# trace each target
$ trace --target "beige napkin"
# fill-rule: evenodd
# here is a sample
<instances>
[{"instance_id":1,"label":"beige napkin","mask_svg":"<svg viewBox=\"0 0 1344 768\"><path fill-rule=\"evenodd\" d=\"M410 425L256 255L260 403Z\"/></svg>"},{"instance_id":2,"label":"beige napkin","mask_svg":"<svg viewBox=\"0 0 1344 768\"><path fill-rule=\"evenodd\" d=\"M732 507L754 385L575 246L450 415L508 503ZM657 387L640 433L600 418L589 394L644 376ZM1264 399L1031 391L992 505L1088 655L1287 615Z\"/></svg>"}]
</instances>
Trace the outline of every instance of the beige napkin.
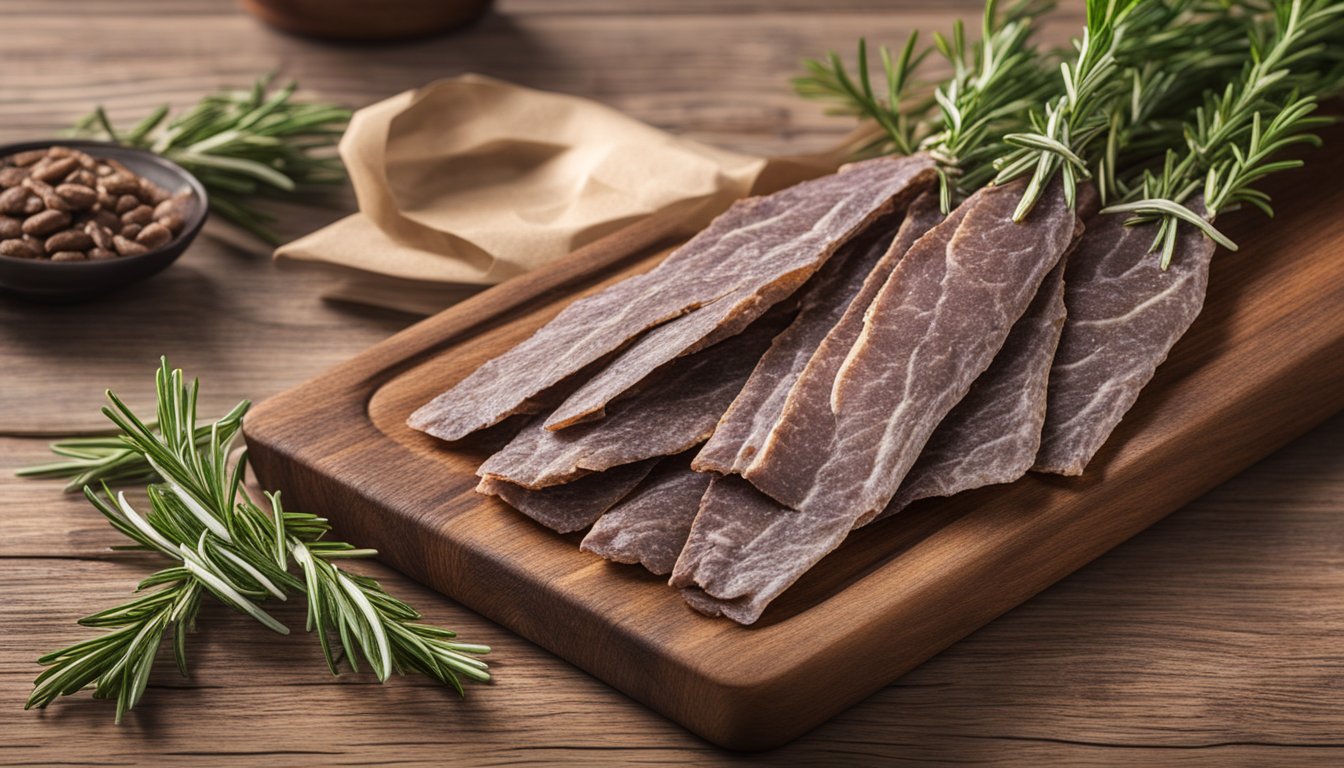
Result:
<instances>
[{"instance_id":1,"label":"beige napkin","mask_svg":"<svg viewBox=\"0 0 1344 768\"><path fill-rule=\"evenodd\" d=\"M687 233L700 228L739 197L768 191L833 170L869 132L863 129L833 151L817 155L767 159L727 151L663 132L590 100L529 89L470 74L392 97L356 112L339 148L356 193L360 211L276 250L280 263L306 264L344 277L332 297L421 313L434 312L479 289L537 267L643 219L657 214Z\"/></svg>"}]
</instances>

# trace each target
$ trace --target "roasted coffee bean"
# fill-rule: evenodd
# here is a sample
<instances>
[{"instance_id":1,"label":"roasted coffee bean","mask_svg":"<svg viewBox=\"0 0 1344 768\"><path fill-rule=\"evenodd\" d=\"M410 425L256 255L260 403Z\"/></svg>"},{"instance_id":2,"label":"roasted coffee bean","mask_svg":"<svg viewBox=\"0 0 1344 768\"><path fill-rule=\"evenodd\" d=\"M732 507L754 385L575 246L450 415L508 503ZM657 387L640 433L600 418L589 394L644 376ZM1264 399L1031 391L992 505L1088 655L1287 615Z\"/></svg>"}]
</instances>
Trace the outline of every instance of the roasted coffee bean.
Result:
<instances>
[{"instance_id":1,"label":"roasted coffee bean","mask_svg":"<svg viewBox=\"0 0 1344 768\"><path fill-rule=\"evenodd\" d=\"M115 249L121 256L131 256L142 255L149 252L148 248L125 237L119 235L114 238Z\"/></svg>"},{"instance_id":2,"label":"roasted coffee bean","mask_svg":"<svg viewBox=\"0 0 1344 768\"><path fill-rule=\"evenodd\" d=\"M118 234L128 239L134 240L142 230L141 226L137 224L127 224L122 226L122 227Z\"/></svg>"},{"instance_id":3,"label":"roasted coffee bean","mask_svg":"<svg viewBox=\"0 0 1344 768\"><path fill-rule=\"evenodd\" d=\"M31 194L25 199L22 212L26 215L32 215L43 211L45 207L43 201L35 195Z\"/></svg>"},{"instance_id":4,"label":"roasted coffee bean","mask_svg":"<svg viewBox=\"0 0 1344 768\"><path fill-rule=\"evenodd\" d=\"M169 214L158 218L157 222L169 229L174 234L178 233L184 228L185 223L182 217L175 213L169 213Z\"/></svg>"},{"instance_id":5,"label":"roasted coffee bean","mask_svg":"<svg viewBox=\"0 0 1344 768\"><path fill-rule=\"evenodd\" d=\"M142 202L135 195L129 194L122 194L117 199L115 205L112 209L119 215L127 213L141 206Z\"/></svg>"},{"instance_id":6,"label":"roasted coffee bean","mask_svg":"<svg viewBox=\"0 0 1344 768\"><path fill-rule=\"evenodd\" d=\"M161 219L170 216L175 216L185 222L192 207L191 197L180 194L158 204L154 210L154 218Z\"/></svg>"},{"instance_id":7,"label":"roasted coffee bean","mask_svg":"<svg viewBox=\"0 0 1344 768\"><path fill-rule=\"evenodd\" d=\"M15 214L24 212L25 203L30 196L29 191L25 188L20 186L10 188L0 193L0 213L9 214Z\"/></svg>"},{"instance_id":8,"label":"roasted coffee bean","mask_svg":"<svg viewBox=\"0 0 1344 768\"><path fill-rule=\"evenodd\" d=\"M52 235L45 240L44 247L48 253L54 253L60 251L83 251L91 248L94 244L92 237L84 232L76 230L65 230Z\"/></svg>"},{"instance_id":9,"label":"roasted coffee bean","mask_svg":"<svg viewBox=\"0 0 1344 768\"><path fill-rule=\"evenodd\" d=\"M35 168L32 177L50 184L54 184L64 180L67 176L78 168L78 161L73 157L63 157L52 161L43 168Z\"/></svg>"},{"instance_id":10,"label":"roasted coffee bean","mask_svg":"<svg viewBox=\"0 0 1344 768\"><path fill-rule=\"evenodd\" d=\"M65 183L55 187L55 192L75 210L84 210L90 208L97 203L98 196L96 191L92 188L81 184Z\"/></svg>"},{"instance_id":11,"label":"roasted coffee bean","mask_svg":"<svg viewBox=\"0 0 1344 768\"><path fill-rule=\"evenodd\" d=\"M140 180L140 198L150 205L155 205L169 198L169 194L160 187L148 179L142 177Z\"/></svg>"},{"instance_id":12,"label":"roasted coffee bean","mask_svg":"<svg viewBox=\"0 0 1344 768\"><path fill-rule=\"evenodd\" d=\"M23 182L23 186L39 197L46 208L54 210L67 211L72 210L72 205L59 195L51 185L34 177L30 177Z\"/></svg>"},{"instance_id":13,"label":"roasted coffee bean","mask_svg":"<svg viewBox=\"0 0 1344 768\"><path fill-rule=\"evenodd\" d=\"M171 241L173 236L172 232L162 224L156 223L148 223L135 238L137 242L151 249L155 249L164 245Z\"/></svg>"},{"instance_id":14,"label":"roasted coffee bean","mask_svg":"<svg viewBox=\"0 0 1344 768\"><path fill-rule=\"evenodd\" d=\"M68 212L53 210L46 210L29 216L22 224L22 229L25 234L36 236L43 236L51 234L70 225L72 218Z\"/></svg>"},{"instance_id":15,"label":"roasted coffee bean","mask_svg":"<svg viewBox=\"0 0 1344 768\"><path fill-rule=\"evenodd\" d=\"M13 155L9 158L12 163L17 166L29 166L34 164L47 156L47 151L42 149L37 149L18 153Z\"/></svg>"},{"instance_id":16,"label":"roasted coffee bean","mask_svg":"<svg viewBox=\"0 0 1344 768\"><path fill-rule=\"evenodd\" d=\"M34 259L41 258L43 254L41 249L36 245L22 239L15 238L0 241L0 255L8 256L13 258Z\"/></svg>"},{"instance_id":17,"label":"roasted coffee bean","mask_svg":"<svg viewBox=\"0 0 1344 768\"><path fill-rule=\"evenodd\" d=\"M20 185L25 178L29 175L28 169L17 167L5 167L0 169L0 187L8 188Z\"/></svg>"},{"instance_id":18,"label":"roasted coffee bean","mask_svg":"<svg viewBox=\"0 0 1344 768\"><path fill-rule=\"evenodd\" d=\"M106 227L94 221L90 221L85 224L84 232L90 236L97 247L108 249L114 248L113 243L113 232Z\"/></svg>"},{"instance_id":19,"label":"roasted coffee bean","mask_svg":"<svg viewBox=\"0 0 1344 768\"><path fill-rule=\"evenodd\" d=\"M115 258L119 255L114 250L98 247L96 247L89 250L88 254L89 260L103 260Z\"/></svg>"},{"instance_id":20,"label":"roasted coffee bean","mask_svg":"<svg viewBox=\"0 0 1344 768\"><path fill-rule=\"evenodd\" d=\"M133 194L139 190L139 183L135 176L128 173L119 171L103 178L101 182L102 188L109 192L120 195L124 195Z\"/></svg>"},{"instance_id":21,"label":"roasted coffee bean","mask_svg":"<svg viewBox=\"0 0 1344 768\"><path fill-rule=\"evenodd\" d=\"M22 236L22 228L20 219L7 216L0 216L0 239L18 238Z\"/></svg>"},{"instance_id":22,"label":"roasted coffee bean","mask_svg":"<svg viewBox=\"0 0 1344 768\"><path fill-rule=\"evenodd\" d=\"M88 258L85 253L78 251L58 251L50 256L50 261L57 262L86 261Z\"/></svg>"},{"instance_id":23,"label":"roasted coffee bean","mask_svg":"<svg viewBox=\"0 0 1344 768\"><path fill-rule=\"evenodd\" d=\"M122 220L124 224L137 224L143 226L150 223L154 218L154 209L147 205L141 205L131 210L122 214Z\"/></svg>"},{"instance_id":24,"label":"roasted coffee bean","mask_svg":"<svg viewBox=\"0 0 1344 768\"><path fill-rule=\"evenodd\" d=\"M90 220L95 223L110 230L114 234L119 232L122 226L120 217L110 210L96 210L90 214Z\"/></svg>"}]
</instances>

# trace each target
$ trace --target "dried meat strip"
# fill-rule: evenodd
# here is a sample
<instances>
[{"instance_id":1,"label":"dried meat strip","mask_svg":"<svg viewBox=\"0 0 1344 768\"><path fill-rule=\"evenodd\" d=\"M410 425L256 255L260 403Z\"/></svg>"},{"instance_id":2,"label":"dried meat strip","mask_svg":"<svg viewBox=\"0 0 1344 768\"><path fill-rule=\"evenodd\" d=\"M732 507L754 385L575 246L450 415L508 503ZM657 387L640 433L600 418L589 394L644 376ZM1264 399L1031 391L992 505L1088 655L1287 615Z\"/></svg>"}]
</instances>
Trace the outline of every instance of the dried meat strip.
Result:
<instances>
[{"instance_id":1,"label":"dried meat strip","mask_svg":"<svg viewBox=\"0 0 1344 768\"><path fill-rule=\"evenodd\" d=\"M642 373L624 365L609 369L634 384L662 363L737 332L804 282L847 239L901 199L933 182L933 161L922 155L909 158L879 158L851 165L836 174L795 185L772 195L740 201L650 272L635 276L570 305L530 338L479 368L461 382L411 414L409 425L445 440L455 440L507 418L568 377L622 349L644 332L716 304L719 321L699 339L659 348L656 355L637 355ZM600 375L600 408L630 385L610 386L613 374Z\"/></svg>"},{"instance_id":2,"label":"dried meat strip","mask_svg":"<svg viewBox=\"0 0 1344 768\"><path fill-rule=\"evenodd\" d=\"M1065 320L1064 287L1065 256L1046 277L1028 310L1014 325L993 363L973 384L965 397L952 409L935 430L892 500L876 519L886 517L923 498L946 496L987 485L1010 482L1023 476L1031 468L1039 449L1046 412L1047 381Z\"/></svg>"},{"instance_id":3,"label":"dried meat strip","mask_svg":"<svg viewBox=\"0 0 1344 768\"><path fill-rule=\"evenodd\" d=\"M681 589L693 608L714 615L723 615L741 624L754 623L769 604L831 550L837 547L851 531L854 520L835 515L825 520L787 508L755 489L750 483L735 475L715 476L704 495L685 544L673 570L670 584Z\"/></svg>"},{"instance_id":4,"label":"dried meat strip","mask_svg":"<svg viewBox=\"0 0 1344 768\"><path fill-rule=\"evenodd\" d=\"M752 256L734 255L739 285L704 303L690 313L652 330L625 350L618 357L571 394L547 419L547 428L558 429L602 416L606 405L640 383L642 379L666 363L736 333L774 303L791 294L810 279L837 249L881 216L904 207L933 181L932 162L922 155L895 160L896 165L872 167L869 160L843 170L836 180L849 183L848 195L830 203L834 193L824 189L817 197L828 201L820 206L814 201L773 222L769 232L754 231L753 238L778 244L764 252L757 244L742 243ZM862 195L854 190L864 186Z\"/></svg>"},{"instance_id":5,"label":"dried meat strip","mask_svg":"<svg viewBox=\"0 0 1344 768\"><path fill-rule=\"evenodd\" d=\"M711 475L690 470L690 454L662 460L646 480L633 492L598 519L581 544L581 549L616 562L642 565L652 573L660 575L670 574L686 540L706 489L711 481Z\"/></svg>"},{"instance_id":6,"label":"dried meat strip","mask_svg":"<svg viewBox=\"0 0 1344 768\"><path fill-rule=\"evenodd\" d=\"M1050 375L1046 418L1041 446L1034 470L1065 475L1079 475L1136 400L1140 391L1202 309L1208 282L1210 262L1216 245L1191 225L1181 225L1175 259L1165 271L1156 255L1150 252L1154 236L1153 226L1124 226L1124 215L1095 215L1067 267L1065 302L1068 314ZM1190 207L1202 213L1202 202L1197 198Z\"/></svg>"},{"instance_id":7,"label":"dried meat strip","mask_svg":"<svg viewBox=\"0 0 1344 768\"><path fill-rule=\"evenodd\" d=\"M1058 187L1049 189L1025 224L1012 224L1010 215L1021 193L1021 183L981 190L913 245L866 312L863 331L845 359L815 355L794 389L765 447L743 475L750 483L729 475L711 484L671 580L696 608L747 623L754 621L771 601L844 540L850 530L882 512L937 425L989 365L1080 228ZM785 501L757 489L751 469L764 469L764 477L799 501Z\"/></svg>"},{"instance_id":8,"label":"dried meat strip","mask_svg":"<svg viewBox=\"0 0 1344 768\"><path fill-rule=\"evenodd\" d=\"M534 520L559 533L568 533L585 529L638 486L649 473L657 460L648 460L619 467L610 471L581 478L571 483L538 490L533 490L490 478L483 479L477 486L477 492L498 497L508 504Z\"/></svg>"},{"instance_id":9,"label":"dried meat strip","mask_svg":"<svg viewBox=\"0 0 1344 768\"><path fill-rule=\"evenodd\" d=\"M585 475L648 458L678 454L706 440L775 335L787 325L792 314L781 304L742 332L714 346L676 361L636 393L613 404L608 418L557 432L544 429L541 418L533 421L502 449L488 458L477 471L479 475L534 489L567 483Z\"/></svg>"},{"instance_id":10,"label":"dried meat strip","mask_svg":"<svg viewBox=\"0 0 1344 768\"><path fill-rule=\"evenodd\" d=\"M838 256L809 283L796 320L774 341L694 462L695 469L726 474L740 471L755 455L782 411L787 396L815 354L828 355L838 348L841 358L861 331L864 311L911 244L943 218L936 193L926 192L910 204L893 239L874 236L858 259L840 265Z\"/></svg>"},{"instance_id":11,"label":"dried meat strip","mask_svg":"<svg viewBox=\"0 0 1344 768\"><path fill-rule=\"evenodd\" d=\"M1010 220L1022 190L1022 182L978 190L950 216L913 245L868 309L863 330L835 376L828 403L790 397L771 434L743 476L778 502L821 520L838 515L862 522L880 512L889 502L935 428L992 361L1017 319L1025 312L1046 274L1056 265L1080 226L1057 181L1044 195L1023 224Z\"/></svg>"}]
</instances>

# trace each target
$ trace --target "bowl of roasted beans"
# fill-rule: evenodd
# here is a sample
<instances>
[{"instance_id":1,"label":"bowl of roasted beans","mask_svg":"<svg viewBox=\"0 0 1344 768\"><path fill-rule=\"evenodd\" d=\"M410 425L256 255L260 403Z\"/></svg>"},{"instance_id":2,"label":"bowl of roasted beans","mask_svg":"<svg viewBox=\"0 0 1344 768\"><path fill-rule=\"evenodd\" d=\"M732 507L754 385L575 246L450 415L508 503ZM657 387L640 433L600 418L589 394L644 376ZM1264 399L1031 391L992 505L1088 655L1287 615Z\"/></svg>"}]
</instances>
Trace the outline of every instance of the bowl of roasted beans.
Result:
<instances>
[{"instance_id":1,"label":"bowl of roasted beans","mask_svg":"<svg viewBox=\"0 0 1344 768\"><path fill-rule=\"evenodd\" d=\"M67 141L59 142L33 142L0 146L0 289L28 296L77 298L103 293L156 274L177 259L199 232L207 215L207 196L198 180L175 164L151 152L103 142Z\"/></svg>"}]
</instances>

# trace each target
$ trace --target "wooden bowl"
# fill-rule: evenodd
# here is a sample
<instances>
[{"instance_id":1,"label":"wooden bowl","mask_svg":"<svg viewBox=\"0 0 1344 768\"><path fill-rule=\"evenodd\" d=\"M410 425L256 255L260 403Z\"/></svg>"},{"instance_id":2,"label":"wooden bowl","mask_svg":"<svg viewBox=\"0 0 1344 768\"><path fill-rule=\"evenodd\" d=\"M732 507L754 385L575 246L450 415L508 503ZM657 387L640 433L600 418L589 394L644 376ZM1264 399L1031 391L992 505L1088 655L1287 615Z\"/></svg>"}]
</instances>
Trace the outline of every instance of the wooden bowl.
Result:
<instances>
[{"instance_id":1,"label":"wooden bowl","mask_svg":"<svg viewBox=\"0 0 1344 768\"><path fill-rule=\"evenodd\" d=\"M460 27L476 19L490 7L492 0L241 0L245 9L269 25L288 33L329 40L357 42L389 41L428 36Z\"/></svg>"}]
</instances>

